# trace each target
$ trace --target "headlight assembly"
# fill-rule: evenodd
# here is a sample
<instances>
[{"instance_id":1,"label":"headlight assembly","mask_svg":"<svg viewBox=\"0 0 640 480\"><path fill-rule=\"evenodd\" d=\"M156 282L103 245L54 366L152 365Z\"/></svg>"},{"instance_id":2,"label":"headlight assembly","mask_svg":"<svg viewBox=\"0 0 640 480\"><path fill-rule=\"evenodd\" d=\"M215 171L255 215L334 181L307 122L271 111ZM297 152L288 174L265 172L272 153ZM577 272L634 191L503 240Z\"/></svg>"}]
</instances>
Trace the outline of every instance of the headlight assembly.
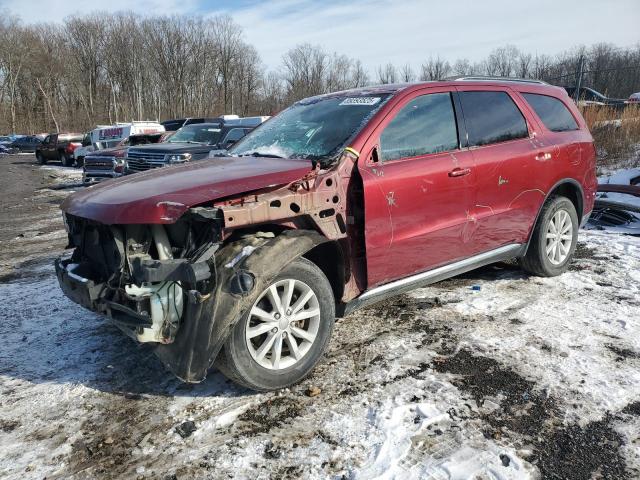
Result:
<instances>
[{"instance_id":1,"label":"headlight assembly","mask_svg":"<svg viewBox=\"0 0 640 480\"><path fill-rule=\"evenodd\" d=\"M166 156L166 158L167 162L171 164L187 162L188 161L192 158L192 155L188 153L184 153L182 154L170 154Z\"/></svg>"}]
</instances>

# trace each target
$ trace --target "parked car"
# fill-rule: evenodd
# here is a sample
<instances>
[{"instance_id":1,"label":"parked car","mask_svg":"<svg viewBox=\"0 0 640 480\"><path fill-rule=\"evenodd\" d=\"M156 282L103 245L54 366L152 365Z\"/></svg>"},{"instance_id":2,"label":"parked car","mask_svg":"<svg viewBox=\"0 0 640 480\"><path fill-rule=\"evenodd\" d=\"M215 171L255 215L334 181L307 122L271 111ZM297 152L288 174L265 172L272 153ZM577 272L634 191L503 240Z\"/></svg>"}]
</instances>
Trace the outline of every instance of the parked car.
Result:
<instances>
[{"instance_id":1,"label":"parked car","mask_svg":"<svg viewBox=\"0 0 640 480\"><path fill-rule=\"evenodd\" d=\"M134 146L156 143L160 142L165 133L157 133L155 134L149 134L133 135L121 141L117 147L95 151L90 153L85 157L83 167L83 184L90 184L95 183L112 178L116 178L123 175L124 171L125 156L129 147Z\"/></svg>"},{"instance_id":2,"label":"parked car","mask_svg":"<svg viewBox=\"0 0 640 480\"><path fill-rule=\"evenodd\" d=\"M29 135L31 136L25 136L18 138L8 145L17 153L24 152L35 152L38 146L42 143L42 139L36 136Z\"/></svg>"},{"instance_id":3,"label":"parked car","mask_svg":"<svg viewBox=\"0 0 640 480\"><path fill-rule=\"evenodd\" d=\"M609 106L615 108L624 108L625 104L625 99L620 99L610 98L588 87L581 87L579 96L577 98L577 102L579 106ZM564 87L570 97L576 100L576 87Z\"/></svg>"},{"instance_id":4,"label":"parked car","mask_svg":"<svg viewBox=\"0 0 640 480\"><path fill-rule=\"evenodd\" d=\"M8 144L0 143L0 154L4 155L18 153L17 151Z\"/></svg>"},{"instance_id":5,"label":"parked car","mask_svg":"<svg viewBox=\"0 0 640 480\"><path fill-rule=\"evenodd\" d=\"M181 128L164 142L154 145L149 145L129 149L126 158L125 171L126 175L165 166L208 158L211 151L219 150L228 148L244 136L268 117L246 117L212 123L201 123L187 125Z\"/></svg>"},{"instance_id":6,"label":"parked car","mask_svg":"<svg viewBox=\"0 0 640 480\"><path fill-rule=\"evenodd\" d=\"M44 164L51 160L59 161L65 166L72 166L74 163L73 153L75 149L81 146L83 135L78 133L51 133L35 148L37 163Z\"/></svg>"},{"instance_id":7,"label":"parked car","mask_svg":"<svg viewBox=\"0 0 640 480\"><path fill-rule=\"evenodd\" d=\"M156 122L144 121L134 121L132 122L119 123L112 125L101 125L85 135L82 141L82 146L76 149L74 153L74 157L78 166L82 165L85 157L91 152L106 149L114 148L121 144L123 140L133 136L148 134L154 135L160 133L164 133L165 129L162 125Z\"/></svg>"},{"instance_id":8,"label":"parked car","mask_svg":"<svg viewBox=\"0 0 640 480\"><path fill-rule=\"evenodd\" d=\"M628 104L640 104L640 92L635 93L631 94L627 101Z\"/></svg>"},{"instance_id":9,"label":"parked car","mask_svg":"<svg viewBox=\"0 0 640 480\"><path fill-rule=\"evenodd\" d=\"M551 277L565 272L576 247L578 228L590 216L597 187L593 140L577 108L563 89L532 81L463 80L371 87L334 93L299 101L242 139L229 150L229 156L178 165L108 182L69 196L62 205L72 253L55 261L59 285L72 300L106 316L138 342L149 342L165 366L185 382L201 382L214 364L232 380L257 390L281 389L308 376L328 345L335 317L416 287L435 282L493 262L516 258L530 274Z\"/></svg>"},{"instance_id":10,"label":"parked car","mask_svg":"<svg viewBox=\"0 0 640 480\"><path fill-rule=\"evenodd\" d=\"M0 136L0 145L7 145L13 142L13 138L9 136Z\"/></svg>"}]
</instances>

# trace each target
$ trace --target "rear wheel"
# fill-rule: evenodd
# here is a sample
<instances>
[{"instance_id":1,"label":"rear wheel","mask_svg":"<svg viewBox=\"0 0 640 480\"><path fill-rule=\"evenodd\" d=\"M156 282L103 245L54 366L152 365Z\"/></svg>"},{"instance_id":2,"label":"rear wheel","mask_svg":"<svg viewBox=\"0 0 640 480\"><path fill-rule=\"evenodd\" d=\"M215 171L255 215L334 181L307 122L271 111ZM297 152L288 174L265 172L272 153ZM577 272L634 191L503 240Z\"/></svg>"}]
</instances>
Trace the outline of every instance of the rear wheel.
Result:
<instances>
[{"instance_id":1,"label":"rear wheel","mask_svg":"<svg viewBox=\"0 0 640 480\"><path fill-rule=\"evenodd\" d=\"M67 153L63 151L64 152L60 152L60 156L62 164L65 166L69 167L73 166L74 162L74 159Z\"/></svg>"},{"instance_id":2,"label":"rear wheel","mask_svg":"<svg viewBox=\"0 0 640 480\"><path fill-rule=\"evenodd\" d=\"M559 275L565 271L576 248L579 223L575 207L567 197L556 196L548 200L542 210L531 239L527 253L520 263L525 270L535 275L549 277Z\"/></svg>"},{"instance_id":3,"label":"rear wheel","mask_svg":"<svg viewBox=\"0 0 640 480\"><path fill-rule=\"evenodd\" d=\"M335 318L335 305L331 287L325 275L316 265L305 259L301 258L292 262L257 296L248 310L234 327L217 360L217 366L224 374L235 382L253 389L264 391L284 388L300 381L308 375L320 359L329 341Z\"/></svg>"},{"instance_id":4,"label":"rear wheel","mask_svg":"<svg viewBox=\"0 0 640 480\"><path fill-rule=\"evenodd\" d=\"M83 167L84 163L84 157L78 157L76 160L76 166L80 168Z\"/></svg>"}]
</instances>

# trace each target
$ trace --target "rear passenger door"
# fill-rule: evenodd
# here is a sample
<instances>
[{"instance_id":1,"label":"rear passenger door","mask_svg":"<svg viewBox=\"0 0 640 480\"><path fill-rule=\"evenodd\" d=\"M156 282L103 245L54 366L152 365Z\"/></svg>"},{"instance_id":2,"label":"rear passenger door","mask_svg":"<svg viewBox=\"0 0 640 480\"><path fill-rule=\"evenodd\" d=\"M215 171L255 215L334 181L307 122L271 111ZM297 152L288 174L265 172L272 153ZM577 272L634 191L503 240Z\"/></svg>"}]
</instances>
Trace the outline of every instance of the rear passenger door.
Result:
<instances>
[{"instance_id":1,"label":"rear passenger door","mask_svg":"<svg viewBox=\"0 0 640 480\"><path fill-rule=\"evenodd\" d=\"M439 266L467 256L467 214L472 205L473 191L472 157L469 152L461 148L456 119L454 97L449 89L428 89L401 100L375 130L365 150L366 165L360 167L365 193L365 229L369 288Z\"/></svg>"},{"instance_id":2,"label":"rear passenger door","mask_svg":"<svg viewBox=\"0 0 640 480\"><path fill-rule=\"evenodd\" d=\"M477 254L509 244L525 242L541 201L545 194L539 187L540 182L536 178L541 167L536 158L539 151L534 139L538 126L525 116L526 109L520 99L506 88L481 86L483 87L458 87L460 100L467 130L469 146L474 158L476 178L475 202L471 210L474 227L472 253Z\"/></svg>"}]
</instances>

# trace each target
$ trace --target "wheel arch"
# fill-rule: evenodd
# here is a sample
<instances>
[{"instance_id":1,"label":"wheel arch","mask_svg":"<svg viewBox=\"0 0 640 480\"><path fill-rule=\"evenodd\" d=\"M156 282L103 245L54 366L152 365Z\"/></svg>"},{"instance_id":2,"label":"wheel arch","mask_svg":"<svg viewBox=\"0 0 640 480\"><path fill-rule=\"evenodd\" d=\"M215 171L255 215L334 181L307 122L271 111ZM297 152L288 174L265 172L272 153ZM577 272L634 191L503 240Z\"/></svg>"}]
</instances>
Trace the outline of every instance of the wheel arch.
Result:
<instances>
[{"instance_id":1,"label":"wheel arch","mask_svg":"<svg viewBox=\"0 0 640 480\"><path fill-rule=\"evenodd\" d=\"M317 245L301 255L301 256L314 263L326 276L332 288L336 305L340 302L344 292L345 282L345 259L343 250L338 241L331 240Z\"/></svg>"},{"instance_id":2,"label":"wheel arch","mask_svg":"<svg viewBox=\"0 0 640 480\"><path fill-rule=\"evenodd\" d=\"M584 201L584 191L578 180L571 178L563 178L555 183L545 196L544 200L541 204L536 215L535 220L532 225L527 241L526 247L523 252L524 256L527 252L540 216L544 206L550 199L556 196L563 196L569 199L573 204L576 210L578 217L579 224L581 223L583 215Z\"/></svg>"}]
</instances>

